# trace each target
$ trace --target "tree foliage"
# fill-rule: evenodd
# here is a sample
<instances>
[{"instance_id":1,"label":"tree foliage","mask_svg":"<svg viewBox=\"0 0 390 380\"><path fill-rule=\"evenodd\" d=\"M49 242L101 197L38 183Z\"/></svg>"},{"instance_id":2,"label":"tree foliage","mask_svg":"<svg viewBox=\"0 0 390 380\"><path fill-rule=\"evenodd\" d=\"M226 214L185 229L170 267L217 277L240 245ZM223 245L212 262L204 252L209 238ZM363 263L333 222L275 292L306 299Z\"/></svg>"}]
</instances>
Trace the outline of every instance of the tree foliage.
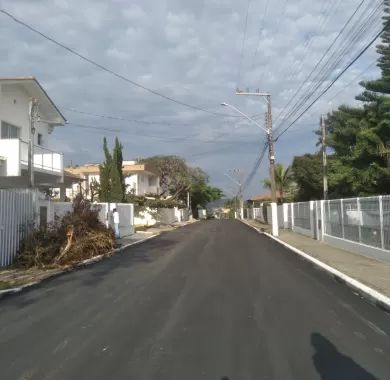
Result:
<instances>
[{"instance_id":1,"label":"tree foliage","mask_svg":"<svg viewBox=\"0 0 390 380\"><path fill-rule=\"evenodd\" d=\"M99 200L103 202L123 202L125 198L125 186L122 165L123 164L122 145L116 137L114 148L112 154L109 151L106 138L103 139L103 149L105 157L105 161L99 166L100 176L99 196Z\"/></svg>"},{"instance_id":2,"label":"tree foliage","mask_svg":"<svg viewBox=\"0 0 390 380\"><path fill-rule=\"evenodd\" d=\"M355 98L361 103L357 106L342 105L336 110L327 115L326 126L328 134L327 139L327 144L331 152L328 161L328 172L329 198L335 198L353 196L365 196L389 193L390 187L390 47L390 0L385 0L384 32L381 37L382 41L376 48L379 55L378 66L381 70L381 77L375 80L360 82L364 91ZM298 187L297 200L318 199L322 198L322 164L320 154L295 157L292 167Z\"/></svg>"},{"instance_id":3,"label":"tree foliage","mask_svg":"<svg viewBox=\"0 0 390 380\"><path fill-rule=\"evenodd\" d=\"M292 196L291 191L293 187L294 181L292 170L290 166L286 168L281 164L275 164L275 181L276 189L280 195L280 202L283 202L286 195L289 199ZM271 189L271 183L270 179L264 179L264 186L269 189Z\"/></svg>"},{"instance_id":4,"label":"tree foliage","mask_svg":"<svg viewBox=\"0 0 390 380\"><path fill-rule=\"evenodd\" d=\"M360 82L363 92L355 98L362 103L360 107L350 107L343 105L327 116L326 123L329 135L328 144L334 152L333 157L337 164L343 171L344 176L337 172L340 182L338 194L343 186L342 192L347 195L361 196L385 193L390 190L390 100L388 96L390 92L390 36L389 9L390 1L386 0L384 21L385 31L382 35L382 43L377 46L377 51L379 55L378 66L381 70L381 77L376 80Z\"/></svg>"},{"instance_id":5,"label":"tree foliage","mask_svg":"<svg viewBox=\"0 0 390 380\"><path fill-rule=\"evenodd\" d=\"M222 191L209 185L209 179L207 175L202 169L191 167L187 164L185 160L177 156L155 156L141 160L141 162L149 164L156 168L160 177L160 184L163 196L171 195L175 199L179 201L185 202L187 198L187 193L190 192L192 209L194 210L198 207L205 207L207 203L222 198Z\"/></svg>"}]
</instances>

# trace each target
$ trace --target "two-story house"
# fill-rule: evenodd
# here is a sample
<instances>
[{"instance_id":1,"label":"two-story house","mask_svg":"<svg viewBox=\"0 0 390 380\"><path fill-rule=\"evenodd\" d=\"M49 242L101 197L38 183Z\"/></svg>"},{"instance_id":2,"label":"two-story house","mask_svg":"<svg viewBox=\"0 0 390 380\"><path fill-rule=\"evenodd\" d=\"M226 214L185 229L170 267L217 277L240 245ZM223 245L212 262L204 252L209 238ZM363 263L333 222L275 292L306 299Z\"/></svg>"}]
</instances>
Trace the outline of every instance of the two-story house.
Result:
<instances>
[{"instance_id":1,"label":"two-story house","mask_svg":"<svg viewBox=\"0 0 390 380\"><path fill-rule=\"evenodd\" d=\"M72 177L64 175L63 164L63 155L50 149L49 137L55 127L62 126L66 123L66 119L36 79L32 77L25 77L21 78L0 78L0 188L28 187L32 185L43 190L55 187L65 190L66 185L72 184ZM31 111L33 101L35 105L35 117L32 123Z\"/></svg>"},{"instance_id":2,"label":"two-story house","mask_svg":"<svg viewBox=\"0 0 390 380\"><path fill-rule=\"evenodd\" d=\"M134 161L123 161L123 172L125 180L126 190L129 193L133 193L136 195L140 195L151 194L156 195L160 194L160 184L158 172L155 168L147 164L141 164ZM66 168L66 171L74 176L79 176L80 180L78 184L74 184L73 186L66 189L66 194L68 198L72 199L77 193L81 192L87 196L91 196L91 188L94 181L98 183L100 182L100 175L99 164L87 164L83 165Z\"/></svg>"}]
</instances>

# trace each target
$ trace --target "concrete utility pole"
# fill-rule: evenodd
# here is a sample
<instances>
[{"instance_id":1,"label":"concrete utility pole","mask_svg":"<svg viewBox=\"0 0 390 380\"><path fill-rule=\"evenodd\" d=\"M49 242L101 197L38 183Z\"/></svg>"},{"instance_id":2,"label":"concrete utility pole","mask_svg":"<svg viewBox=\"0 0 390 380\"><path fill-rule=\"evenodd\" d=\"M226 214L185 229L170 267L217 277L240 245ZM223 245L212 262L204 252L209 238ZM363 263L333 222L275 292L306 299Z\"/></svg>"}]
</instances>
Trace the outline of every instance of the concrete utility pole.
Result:
<instances>
[{"instance_id":1,"label":"concrete utility pole","mask_svg":"<svg viewBox=\"0 0 390 380\"><path fill-rule=\"evenodd\" d=\"M229 179L237 185L239 186L238 196L237 194L235 197L235 207L236 211L240 216L241 220L243 217L243 204L242 179L243 173L238 169L231 169L230 172L234 175L235 173L238 177L238 181L230 175L231 174L225 173L225 174ZM237 196L239 201L239 206L237 203ZM239 209L239 214L238 212Z\"/></svg>"},{"instance_id":2,"label":"concrete utility pole","mask_svg":"<svg viewBox=\"0 0 390 380\"><path fill-rule=\"evenodd\" d=\"M38 108L39 104L38 99L32 98L30 102L29 110L30 124L29 138L28 153L28 171L30 182L30 187L33 188L35 187L34 166L34 137L36 129L36 125L39 121L40 117L39 116L39 110Z\"/></svg>"},{"instance_id":3,"label":"concrete utility pole","mask_svg":"<svg viewBox=\"0 0 390 380\"><path fill-rule=\"evenodd\" d=\"M271 186L271 198L273 203L277 203L277 199L275 177L275 160L274 143L272 131L273 127L272 122L272 111L271 94L267 93L263 93L258 91L256 92L244 92L240 90L236 90L236 95L252 96L260 96L266 99L267 104L266 123L267 137L269 152L269 171Z\"/></svg>"},{"instance_id":4,"label":"concrete utility pole","mask_svg":"<svg viewBox=\"0 0 390 380\"><path fill-rule=\"evenodd\" d=\"M327 167L327 161L326 140L326 128L324 115L322 113L321 117L321 121L322 143L322 149L323 169L323 194L324 200L328 200L328 188Z\"/></svg>"}]
</instances>

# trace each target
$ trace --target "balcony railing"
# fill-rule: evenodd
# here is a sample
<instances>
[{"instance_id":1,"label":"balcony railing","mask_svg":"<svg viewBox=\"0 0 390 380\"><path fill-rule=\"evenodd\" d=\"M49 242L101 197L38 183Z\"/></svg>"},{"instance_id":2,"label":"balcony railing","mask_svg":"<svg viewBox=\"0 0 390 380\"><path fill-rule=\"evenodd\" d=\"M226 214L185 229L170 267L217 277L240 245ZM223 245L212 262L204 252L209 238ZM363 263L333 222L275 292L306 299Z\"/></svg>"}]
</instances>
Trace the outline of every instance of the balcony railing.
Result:
<instances>
[{"instance_id":1,"label":"balcony railing","mask_svg":"<svg viewBox=\"0 0 390 380\"><path fill-rule=\"evenodd\" d=\"M63 154L52 151L46 148L40 146L34 145L33 164L34 168L56 173L63 173ZM20 161L22 165L28 166L28 143L24 141L20 140Z\"/></svg>"}]
</instances>

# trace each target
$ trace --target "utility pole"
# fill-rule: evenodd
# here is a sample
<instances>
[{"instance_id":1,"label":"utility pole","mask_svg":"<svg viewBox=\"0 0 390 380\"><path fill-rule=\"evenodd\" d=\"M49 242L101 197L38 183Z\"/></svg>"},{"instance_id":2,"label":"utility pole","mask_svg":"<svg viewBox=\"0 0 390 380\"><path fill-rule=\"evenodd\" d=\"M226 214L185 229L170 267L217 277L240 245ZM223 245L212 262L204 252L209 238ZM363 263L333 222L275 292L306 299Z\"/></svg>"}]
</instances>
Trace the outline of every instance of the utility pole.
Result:
<instances>
[{"instance_id":1,"label":"utility pole","mask_svg":"<svg viewBox=\"0 0 390 380\"><path fill-rule=\"evenodd\" d=\"M239 215L241 220L243 217L242 213L243 207L243 194L242 187L243 177L243 173L239 170L241 169L231 169L230 171L233 175L237 175L238 179L237 180L231 176L227 173L225 175L237 185L239 186L239 189L238 194L235 198L235 205L236 211ZM239 205L238 203L239 200Z\"/></svg>"},{"instance_id":2,"label":"utility pole","mask_svg":"<svg viewBox=\"0 0 390 380\"><path fill-rule=\"evenodd\" d=\"M326 139L326 130L325 119L323 114L321 114L321 123L322 143L322 150L323 170L323 194L324 200L328 200L328 188L327 167L327 160Z\"/></svg>"},{"instance_id":3,"label":"utility pole","mask_svg":"<svg viewBox=\"0 0 390 380\"><path fill-rule=\"evenodd\" d=\"M269 155L269 171L271 186L271 198L273 203L277 203L277 199L275 177L275 158L274 143L272 131L273 126L272 123L272 111L271 94L267 93L263 93L258 90L255 92L244 92L238 89L237 88L236 95L253 96L260 96L266 99L267 106L266 121L267 139L268 143Z\"/></svg>"},{"instance_id":4,"label":"utility pole","mask_svg":"<svg viewBox=\"0 0 390 380\"><path fill-rule=\"evenodd\" d=\"M35 187L34 166L34 137L36 129L36 123L40 121L38 109L39 104L37 99L32 98L30 102L29 110L30 124L29 136L28 155L28 171L30 183L30 187L33 188Z\"/></svg>"}]
</instances>

